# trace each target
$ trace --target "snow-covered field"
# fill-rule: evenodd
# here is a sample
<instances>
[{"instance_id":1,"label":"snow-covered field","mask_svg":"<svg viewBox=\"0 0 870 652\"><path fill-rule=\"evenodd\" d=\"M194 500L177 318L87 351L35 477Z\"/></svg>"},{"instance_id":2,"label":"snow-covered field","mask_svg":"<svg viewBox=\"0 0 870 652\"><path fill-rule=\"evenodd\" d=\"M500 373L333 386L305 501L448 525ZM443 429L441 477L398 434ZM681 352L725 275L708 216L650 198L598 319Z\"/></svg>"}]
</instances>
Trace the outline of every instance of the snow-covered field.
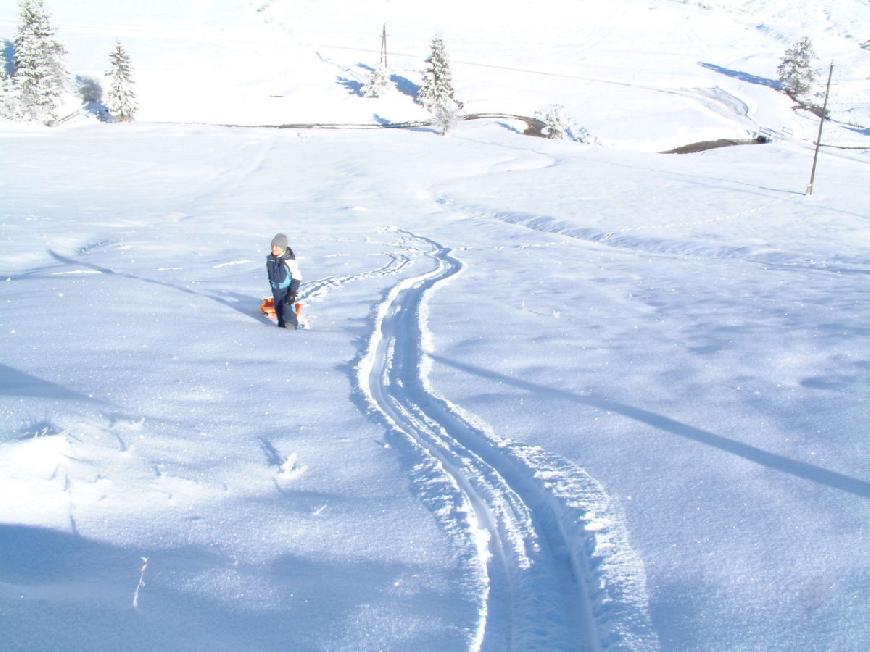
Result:
<instances>
[{"instance_id":1,"label":"snow-covered field","mask_svg":"<svg viewBox=\"0 0 870 652\"><path fill-rule=\"evenodd\" d=\"M544 19L536 3L478 3L435 20L419 8L371 2L349 10L314 2L124 3L54 1L52 8L74 74L98 76L115 37L125 39L139 75L143 112L137 125L102 125L82 119L56 129L0 125L0 630L3 649L376 650L863 650L870 647L870 329L870 166L861 150L823 150L813 198L804 197L815 125L767 85L780 53L817 18L818 38L856 79L867 73L866 2L808 3L802 12L785 2L620 2L620 21L609 18L614 3L556 3L564 20ZM440 26L456 61L454 77L468 110L530 113L551 100L561 103L603 143L596 147L524 137L499 120L462 123L445 139L428 130L284 130L183 123L367 122L422 117L405 93L373 101L353 94L361 64L374 64L382 13L396 42L396 75L406 91L418 82L427 39ZM288 233L306 278L301 292L310 329L280 331L259 314L269 239L277 230ZM707 138L743 137L762 126L793 131L776 143L668 157L654 151ZM867 146L866 84L825 129L842 144ZM14 36L15 8L0 8L0 39Z\"/></svg>"}]
</instances>

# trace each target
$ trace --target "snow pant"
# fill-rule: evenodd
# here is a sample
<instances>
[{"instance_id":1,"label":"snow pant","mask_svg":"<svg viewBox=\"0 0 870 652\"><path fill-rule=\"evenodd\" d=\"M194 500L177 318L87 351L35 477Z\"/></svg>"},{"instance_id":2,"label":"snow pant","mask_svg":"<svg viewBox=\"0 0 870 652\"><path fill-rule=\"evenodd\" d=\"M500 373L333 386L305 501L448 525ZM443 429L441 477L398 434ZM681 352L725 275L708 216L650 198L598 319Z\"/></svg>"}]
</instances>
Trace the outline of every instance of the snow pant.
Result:
<instances>
[{"instance_id":1,"label":"snow pant","mask_svg":"<svg viewBox=\"0 0 870 652\"><path fill-rule=\"evenodd\" d=\"M286 328L297 329L298 322L293 303L288 303L288 299L290 295L290 288L285 289L279 289L273 290L274 305L279 327Z\"/></svg>"}]
</instances>

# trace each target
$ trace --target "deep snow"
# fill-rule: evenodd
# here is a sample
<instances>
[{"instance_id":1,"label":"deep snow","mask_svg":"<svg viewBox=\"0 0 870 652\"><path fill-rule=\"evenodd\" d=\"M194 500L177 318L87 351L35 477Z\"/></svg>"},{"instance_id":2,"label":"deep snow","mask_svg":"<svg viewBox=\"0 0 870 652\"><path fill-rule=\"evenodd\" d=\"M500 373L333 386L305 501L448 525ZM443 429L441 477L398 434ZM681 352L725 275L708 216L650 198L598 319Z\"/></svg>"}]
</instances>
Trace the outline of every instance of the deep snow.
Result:
<instances>
[{"instance_id":1,"label":"deep snow","mask_svg":"<svg viewBox=\"0 0 870 652\"><path fill-rule=\"evenodd\" d=\"M168 124L101 125L82 121L58 129L0 126L0 623L4 649L266 649L327 650L560 649L866 649L870 641L870 474L868 446L870 219L865 155L825 150L812 199L802 196L812 156L801 136L814 128L769 87L727 71L769 74L778 49L812 17L780 3L626 3L639 17L588 31L614 52L587 124L602 137L599 148L523 137L499 121L464 123L445 139L428 130L324 132ZM353 66L360 52L320 47L331 35L356 48L354 18L304 4L187 3L175 11L172 29L133 2L110 14L93 1L55 4L76 72L98 71L99 42L135 33L149 120L258 122L330 114L343 121L371 118L371 103L335 83L334 65ZM277 230L287 231L305 274L306 331L282 332L260 315L268 241ZM259 98L283 76L270 68L238 103L209 103L241 87L249 42L283 43L290 53L323 66L288 79L283 90L305 100L270 114ZM517 51L502 37L517 18L482 4L441 22L458 59ZM789 123L795 135L766 146L736 147L682 157L653 154L664 145ZM529 112L541 91L489 70L474 78L478 107ZM530 66L574 75L573 32L547 22ZM827 9L825 35L847 51L865 5L845 1ZM429 37L429 24L418 10L383 5L416 42ZM193 79L207 95L177 101L158 84L161 74L181 89ZM661 40L642 53L627 47L654 25ZM642 77L649 89L615 85L615 68ZM400 118L415 115L409 99L400 93L386 101ZM212 51L239 68L205 77ZM546 84L585 107L587 90ZM863 143L867 134L832 125L832 134ZM657 68L672 76L698 75L698 84L666 83ZM188 56L186 73L170 65L173 51ZM717 69L697 65L700 43ZM10 34L12 10L2 10L0 28ZM584 3L599 23L604 3ZM143 557L149 562L133 608ZM688 41L673 38L679 17Z\"/></svg>"}]
</instances>

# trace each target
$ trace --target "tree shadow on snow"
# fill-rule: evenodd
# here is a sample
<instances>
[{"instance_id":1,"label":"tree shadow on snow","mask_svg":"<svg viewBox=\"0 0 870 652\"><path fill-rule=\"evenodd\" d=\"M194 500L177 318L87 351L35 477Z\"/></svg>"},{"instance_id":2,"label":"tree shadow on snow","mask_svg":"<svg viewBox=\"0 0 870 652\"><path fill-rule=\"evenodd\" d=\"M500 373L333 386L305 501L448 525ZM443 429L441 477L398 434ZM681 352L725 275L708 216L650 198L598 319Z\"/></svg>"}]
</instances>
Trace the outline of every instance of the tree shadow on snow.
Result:
<instances>
[{"instance_id":1,"label":"tree shadow on snow","mask_svg":"<svg viewBox=\"0 0 870 652\"><path fill-rule=\"evenodd\" d=\"M363 97L363 82L346 77L338 77L337 82L352 94L359 97Z\"/></svg>"},{"instance_id":2,"label":"tree shadow on snow","mask_svg":"<svg viewBox=\"0 0 870 652\"><path fill-rule=\"evenodd\" d=\"M421 87L404 76L393 73L389 78L391 82L400 93L412 98L416 98L419 93ZM348 77L338 77L338 83L344 87L351 93L362 98L364 82ZM358 63L356 67L363 71L362 75L367 77L374 71L374 67L363 63Z\"/></svg>"},{"instance_id":3,"label":"tree shadow on snow","mask_svg":"<svg viewBox=\"0 0 870 652\"><path fill-rule=\"evenodd\" d=\"M228 650L232 649L307 650L323 649L324 638L333 642L332 647L351 648L372 624L363 618L370 607L413 622L431 605L461 621L463 604L451 591L428 588L410 593L395 590L394 583L419 577L427 571L420 565L373 560L325 559L285 554L261 564L215 550L218 546L179 544L160 547L146 544L120 546L49 528L4 523L0 525L0 576L6 589L0 595L4 639L16 649L106 649L143 650L167 649ZM412 648L436 649L444 630L435 623L402 639ZM139 580L142 556L150 559L136 609L131 604ZM460 648L464 640L459 627L446 637L452 647ZM336 541L323 544L332 554L346 543L337 536ZM388 624L380 626L375 633L390 635Z\"/></svg>"},{"instance_id":4,"label":"tree shadow on snow","mask_svg":"<svg viewBox=\"0 0 870 652\"><path fill-rule=\"evenodd\" d=\"M221 291L213 293L200 292L195 290L168 282L137 275L126 272L119 272L109 268L86 262L69 258L49 249L48 253L56 260L65 264L88 268L107 275L131 279L172 289L188 294L209 299L234 310L250 318L265 324L272 324L271 320L258 309L263 298L229 291Z\"/></svg>"},{"instance_id":5,"label":"tree shadow on snow","mask_svg":"<svg viewBox=\"0 0 870 652\"><path fill-rule=\"evenodd\" d=\"M78 91L82 101L83 109L96 117L101 121L105 122L109 121L109 112L107 107L103 101L103 89L99 81L91 77L77 75L75 80Z\"/></svg>"},{"instance_id":6,"label":"tree shadow on snow","mask_svg":"<svg viewBox=\"0 0 870 652\"><path fill-rule=\"evenodd\" d=\"M421 86L398 74L393 74L389 76L391 81L399 91L401 93L412 98L416 98L419 93Z\"/></svg>"},{"instance_id":7,"label":"tree shadow on snow","mask_svg":"<svg viewBox=\"0 0 870 652\"><path fill-rule=\"evenodd\" d=\"M754 75L741 71L731 69L716 65L711 63L699 62L702 67L713 71L748 83L765 86L778 91L782 90L782 84L778 81Z\"/></svg>"},{"instance_id":8,"label":"tree shadow on snow","mask_svg":"<svg viewBox=\"0 0 870 652\"><path fill-rule=\"evenodd\" d=\"M337 80L339 84L345 88L352 94L359 97L364 97L363 90L364 82L360 81L359 77L354 78L351 76L345 77L338 77ZM362 76L367 77L375 68L359 62L356 67L363 70ZM349 68L344 68L349 74L354 76L354 71Z\"/></svg>"},{"instance_id":9,"label":"tree shadow on snow","mask_svg":"<svg viewBox=\"0 0 870 652\"><path fill-rule=\"evenodd\" d=\"M663 432L667 432L713 447L774 470L864 498L870 498L870 482L854 478L807 463L795 460L716 434L641 408L624 404L593 394L577 394L521 380L441 356L433 355L434 360L458 370L490 380L516 387L535 394L544 394L612 412L652 427Z\"/></svg>"},{"instance_id":10,"label":"tree shadow on snow","mask_svg":"<svg viewBox=\"0 0 870 652\"><path fill-rule=\"evenodd\" d=\"M81 394L62 386L36 377L0 363L0 396L14 396L47 399L76 400L91 402L100 402Z\"/></svg>"},{"instance_id":11,"label":"tree shadow on snow","mask_svg":"<svg viewBox=\"0 0 870 652\"><path fill-rule=\"evenodd\" d=\"M870 128L854 126L846 126L845 128L850 131L857 133L863 136L870 136Z\"/></svg>"},{"instance_id":12,"label":"tree shadow on snow","mask_svg":"<svg viewBox=\"0 0 870 652\"><path fill-rule=\"evenodd\" d=\"M498 125L514 133L522 135L525 133L523 130L521 130L514 125L506 121L497 121Z\"/></svg>"},{"instance_id":13,"label":"tree shadow on snow","mask_svg":"<svg viewBox=\"0 0 870 652\"><path fill-rule=\"evenodd\" d=\"M6 583L25 586L81 580L88 578L119 576L129 576L130 597L136 582L135 576L138 558L135 554L119 550L63 531L31 526L2 523L0 527L0 575ZM124 565L128 572L119 572L118 564Z\"/></svg>"}]
</instances>

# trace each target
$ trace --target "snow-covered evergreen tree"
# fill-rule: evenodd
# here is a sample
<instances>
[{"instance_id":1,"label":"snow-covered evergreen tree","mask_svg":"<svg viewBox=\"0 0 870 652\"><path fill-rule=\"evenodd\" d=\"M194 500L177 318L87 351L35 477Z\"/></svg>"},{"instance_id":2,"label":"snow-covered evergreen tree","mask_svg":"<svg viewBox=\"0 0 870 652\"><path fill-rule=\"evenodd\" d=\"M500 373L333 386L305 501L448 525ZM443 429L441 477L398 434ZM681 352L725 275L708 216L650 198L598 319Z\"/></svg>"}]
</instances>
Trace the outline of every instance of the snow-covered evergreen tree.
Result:
<instances>
[{"instance_id":1,"label":"snow-covered evergreen tree","mask_svg":"<svg viewBox=\"0 0 870 652\"><path fill-rule=\"evenodd\" d=\"M415 100L429 110L435 103L444 105L451 101L457 108L462 109L462 104L455 97L448 56L441 35L437 35L432 39L430 56L426 59L427 69L424 74L424 80Z\"/></svg>"},{"instance_id":2,"label":"snow-covered evergreen tree","mask_svg":"<svg viewBox=\"0 0 870 652\"><path fill-rule=\"evenodd\" d=\"M785 52L777 69L779 78L786 92L794 98L807 94L812 88L815 77L815 73L813 69L813 62L816 58L811 41L808 37L804 37Z\"/></svg>"},{"instance_id":3,"label":"snow-covered evergreen tree","mask_svg":"<svg viewBox=\"0 0 870 652\"><path fill-rule=\"evenodd\" d=\"M57 113L64 93L68 88L67 72L62 59L66 52L62 45L54 39L55 32L42 0L20 0L20 23L15 41L15 75L23 115L27 119L50 123L57 118Z\"/></svg>"},{"instance_id":4,"label":"snow-covered evergreen tree","mask_svg":"<svg viewBox=\"0 0 870 652\"><path fill-rule=\"evenodd\" d=\"M449 61L443 41L439 34L432 39L430 56L426 59L427 69L424 74L423 83L415 100L431 113L436 124L445 135L460 117L463 104L456 99L453 87Z\"/></svg>"},{"instance_id":5,"label":"snow-covered evergreen tree","mask_svg":"<svg viewBox=\"0 0 870 652\"><path fill-rule=\"evenodd\" d=\"M539 116L542 120L544 124L542 131L543 135L550 139L564 139L568 134L568 128L567 120L564 114L564 108L560 105L553 105L539 112Z\"/></svg>"},{"instance_id":6,"label":"snow-covered evergreen tree","mask_svg":"<svg viewBox=\"0 0 870 652\"><path fill-rule=\"evenodd\" d=\"M115 49L110 56L110 67L106 73L110 81L107 102L108 111L115 121L131 121L138 108L135 92L133 90L133 84L129 57L121 43L117 41Z\"/></svg>"},{"instance_id":7,"label":"snow-covered evergreen tree","mask_svg":"<svg viewBox=\"0 0 870 652\"><path fill-rule=\"evenodd\" d=\"M381 65L377 65L372 71L368 79L362 87L362 94L366 97L379 97L385 93L391 86L391 82L388 70Z\"/></svg>"},{"instance_id":8,"label":"snow-covered evergreen tree","mask_svg":"<svg viewBox=\"0 0 870 652\"><path fill-rule=\"evenodd\" d=\"M7 74L5 54L2 48L0 51L0 119L12 120L16 120L20 119L20 105L17 86L13 77Z\"/></svg>"}]
</instances>

